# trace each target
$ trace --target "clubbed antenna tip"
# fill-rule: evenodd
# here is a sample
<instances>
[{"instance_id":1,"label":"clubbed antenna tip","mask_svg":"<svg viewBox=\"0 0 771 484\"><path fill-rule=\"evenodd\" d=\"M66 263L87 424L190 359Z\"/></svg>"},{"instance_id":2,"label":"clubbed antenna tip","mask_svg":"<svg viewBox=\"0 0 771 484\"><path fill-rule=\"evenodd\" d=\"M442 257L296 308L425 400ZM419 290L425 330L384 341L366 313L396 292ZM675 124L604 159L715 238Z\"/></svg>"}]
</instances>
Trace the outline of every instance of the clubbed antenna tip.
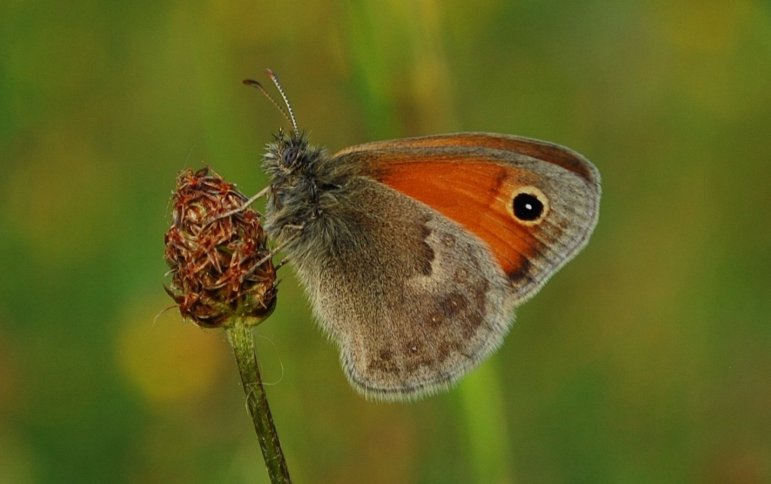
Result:
<instances>
[{"instance_id":1,"label":"clubbed antenna tip","mask_svg":"<svg viewBox=\"0 0 771 484\"><path fill-rule=\"evenodd\" d=\"M299 132L296 120L290 103L276 75L269 67L266 71L269 78L273 83L280 95L284 103L285 109L272 97L261 83L253 79L245 79L242 83L256 88L261 91L264 96L273 104L291 125L294 133L298 133Z\"/></svg>"}]
</instances>

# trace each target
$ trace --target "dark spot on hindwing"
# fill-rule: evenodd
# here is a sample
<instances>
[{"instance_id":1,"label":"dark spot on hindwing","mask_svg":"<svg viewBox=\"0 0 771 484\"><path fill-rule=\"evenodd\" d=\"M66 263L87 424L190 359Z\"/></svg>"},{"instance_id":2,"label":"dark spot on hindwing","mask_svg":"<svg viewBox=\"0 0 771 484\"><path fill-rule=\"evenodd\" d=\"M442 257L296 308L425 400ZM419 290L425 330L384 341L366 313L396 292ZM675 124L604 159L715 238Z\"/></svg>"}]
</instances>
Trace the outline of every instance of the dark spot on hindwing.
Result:
<instances>
[{"instance_id":1,"label":"dark spot on hindwing","mask_svg":"<svg viewBox=\"0 0 771 484\"><path fill-rule=\"evenodd\" d=\"M380 358L377 358L370 360L367 369L371 371L377 371L385 373L398 373L399 371L398 365L394 362L390 360L385 360Z\"/></svg>"},{"instance_id":2,"label":"dark spot on hindwing","mask_svg":"<svg viewBox=\"0 0 771 484\"><path fill-rule=\"evenodd\" d=\"M424 345L422 341L417 339L408 341L404 345L404 353L407 355L416 354L422 349Z\"/></svg>"},{"instance_id":3,"label":"dark spot on hindwing","mask_svg":"<svg viewBox=\"0 0 771 484\"><path fill-rule=\"evenodd\" d=\"M479 314L475 312L473 313L468 313L465 317L460 320L462 327L463 337L466 339L472 338L476 332L478 328L484 321L483 317Z\"/></svg>"},{"instance_id":4,"label":"dark spot on hindwing","mask_svg":"<svg viewBox=\"0 0 771 484\"><path fill-rule=\"evenodd\" d=\"M404 345L403 352L405 360L405 368L408 372L412 372L421 366L431 366L435 361L426 349L424 342L418 339L413 340L409 341Z\"/></svg>"},{"instance_id":5,"label":"dark spot on hindwing","mask_svg":"<svg viewBox=\"0 0 771 484\"><path fill-rule=\"evenodd\" d=\"M466 309L468 305L468 301L465 296L464 296L459 293L452 293L447 296L443 298L442 302L440 303L444 310L445 314L449 317L455 316L457 314Z\"/></svg>"},{"instance_id":6,"label":"dark spot on hindwing","mask_svg":"<svg viewBox=\"0 0 771 484\"><path fill-rule=\"evenodd\" d=\"M457 239L451 234L446 233L441 236L441 241L444 246L448 248L453 248Z\"/></svg>"},{"instance_id":7,"label":"dark spot on hindwing","mask_svg":"<svg viewBox=\"0 0 771 484\"><path fill-rule=\"evenodd\" d=\"M451 321L454 317L463 316L458 313L467 309L468 301L461 293L454 292L444 296L437 302L435 308L429 314L426 323L432 327L437 327L443 324Z\"/></svg>"},{"instance_id":8,"label":"dark spot on hindwing","mask_svg":"<svg viewBox=\"0 0 771 484\"><path fill-rule=\"evenodd\" d=\"M438 350L437 358L439 362L443 362L449 357L451 353L456 352L460 353L462 349L462 344L458 341L452 341L446 340L439 345Z\"/></svg>"},{"instance_id":9,"label":"dark spot on hindwing","mask_svg":"<svg viewBox=\"0 0 771 484\"><path fill-rule=\"evenodd\" d=\"M389 346L379 349L377 357L370 359L367 369L371 371L373 370L388 373L399 373L399 368L395 361L393 361L394 353Z\"/></svg>"},{"instance_id":10,"label":"dark spot on hindwing","mask_svg":"<svg viewBox=\"0 0 771 484\"><path fill-rule=\"evenodd\" d=\"M487 293L490 285L489 281L485 279L481 279L481 284L475 288L474 293L474 300L479 310L483 315L486 311L487 303Z\"/></svg>"},{"instance_id":11,"label":"dark spot on hindwing","mask_svg":"<svg viewBox=\"0 0 771 484\"><path fill-rule=\"evenodd\" d=\"M467 281L469 274L467 269L463 267L459 267L454 273L454 281L459 283L463 283Z\"/></svg>"},{"instance_id":12,"label":"dark spot on hindwing","mask_svg":"<svg viewBox=\"0 0 771 484\"><path fill-rule=\"evenodd\" d=\"M452 358L460 357L473 359L473 354L463 350L476 338L481 326L485 324L485 313L488 299L489 282L481 277L473 284L464 284L462 291L449 292L425 302L433 307L427 314L424 329L434 336L427 338L421 335L422 331L415 333L409 338L394 341L395 345L386 344L372 354L368 363L367 370L372 372L406 378L423 371L434 372L439 371Z\"/></svg>"},{"instance_id":13,"label":"dark spot on hindwing","mask_svg":"<svg viewBox=\"0 0 771 484\"><path fill-rule=\"evenodd\" d=\"M450 330L461 332L464 338L471 338L479 326L484 323L484 310L486 303L487 282L483 281L483 287L478 288L472 295L474 304L473 305L467 296L458 292L447 294L438 301L434 310L429 313L426 322L430 328L435 328L445 325L451 325Z\"/></svg>"}]
</instances>

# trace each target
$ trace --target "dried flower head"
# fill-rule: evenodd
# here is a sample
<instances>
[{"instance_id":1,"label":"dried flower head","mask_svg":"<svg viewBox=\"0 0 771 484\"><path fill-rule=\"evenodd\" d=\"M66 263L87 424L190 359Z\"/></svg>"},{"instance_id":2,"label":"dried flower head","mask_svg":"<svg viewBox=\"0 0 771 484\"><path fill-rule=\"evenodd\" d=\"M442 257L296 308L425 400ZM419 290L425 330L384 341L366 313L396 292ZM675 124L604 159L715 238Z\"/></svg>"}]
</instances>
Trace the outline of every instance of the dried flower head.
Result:
<instances>
[{"instance_id":1,"label":"dried flower head","mask_svg":"<svg viewBox=\"0 0 771 484\"><path fill-rule=\"evenodd\" d=\"M167 293L175 300L183 317L191 319L197 324L206 327L228 326L234 318L244 318L255 324L267 317L275 307L276 295L276 273L266 245L266 238L258 213L250 208L242 208L248 198L212 170L204 168L197 171L187 170L179 175L172 201L173 221L165 236L165 256L172 278L171 286L166 288Z\"/></svg>"}]
</instances>

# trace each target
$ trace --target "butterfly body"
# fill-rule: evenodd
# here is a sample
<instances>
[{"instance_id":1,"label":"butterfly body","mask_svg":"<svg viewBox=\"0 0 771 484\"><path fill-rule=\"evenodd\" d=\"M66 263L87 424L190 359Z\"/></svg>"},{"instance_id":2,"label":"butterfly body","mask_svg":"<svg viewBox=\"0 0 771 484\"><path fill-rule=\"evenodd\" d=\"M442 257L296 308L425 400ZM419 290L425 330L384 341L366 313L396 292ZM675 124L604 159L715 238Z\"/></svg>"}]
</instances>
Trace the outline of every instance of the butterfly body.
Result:
<instances>
[{"instance_id":1,"label":"butterfly body","mask_svg":"<svg viewBox=\"0 0 771 484\"><path fill-rule=\"evenodd\" d=\"M266 230L287 254L307 292L319 323L340 349L342 365L352 385L368 397L392 400L411 399L446 389L498 348L513 322L515 307L536 293L549 277L585 245L597 221L600 191L598 170L581 155L557 145L513 136L483 133L463 133L377 142L351 147L332 156L308 144L306 137L295 131L278 134L268 148L263 165L271 180L266 213Z\"/></svg>"}]
</instances>

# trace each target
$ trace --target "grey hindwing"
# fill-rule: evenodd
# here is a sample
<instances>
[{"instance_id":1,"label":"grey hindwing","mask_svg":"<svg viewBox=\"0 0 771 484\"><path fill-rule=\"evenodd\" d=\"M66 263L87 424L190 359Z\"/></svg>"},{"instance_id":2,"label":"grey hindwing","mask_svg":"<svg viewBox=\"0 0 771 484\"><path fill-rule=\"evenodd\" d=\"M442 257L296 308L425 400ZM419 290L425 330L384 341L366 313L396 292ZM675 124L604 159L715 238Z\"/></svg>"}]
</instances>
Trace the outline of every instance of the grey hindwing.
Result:
<instances>
[{"instance_id":1,"label":"grey hindwing","mask_svg":"<svg viewBox=\"0 0 771 484\"><path fill-rule=\"evenodd\" d=\"M375 181L361 177L345 202L328 209L327 219L308 236L312 249L297 245L296 268L310 295L320 324L340 348L342 364L352 384L367 396L384 399L404 399L435 392L447 387L498 347L513 321L514 300L510 283L481 241L458 224L426 206Z\"/></svg>"}]
</instances>

